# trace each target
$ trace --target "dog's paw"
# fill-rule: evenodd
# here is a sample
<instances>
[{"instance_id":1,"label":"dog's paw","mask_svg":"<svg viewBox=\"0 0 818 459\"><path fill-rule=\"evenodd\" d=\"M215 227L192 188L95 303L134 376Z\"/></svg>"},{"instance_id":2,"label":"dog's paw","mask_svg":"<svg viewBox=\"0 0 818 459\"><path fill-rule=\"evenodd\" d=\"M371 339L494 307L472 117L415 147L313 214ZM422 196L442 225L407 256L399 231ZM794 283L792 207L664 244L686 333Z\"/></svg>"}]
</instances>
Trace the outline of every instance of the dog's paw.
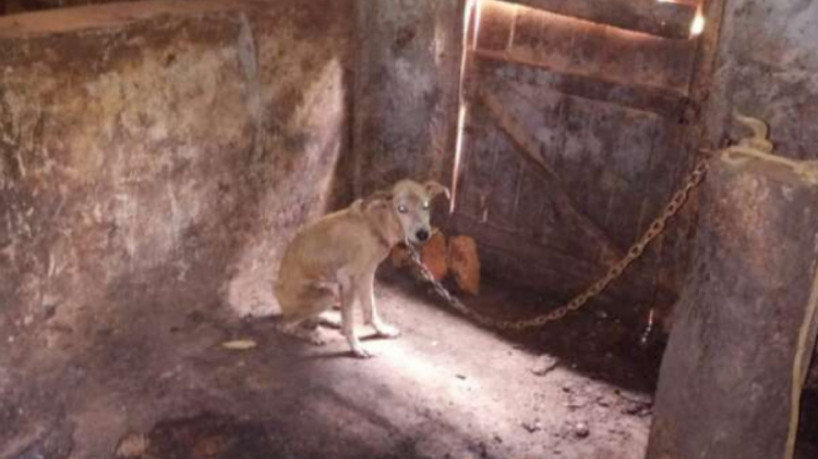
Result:
<instances>
[{"instance_id":1,"label":"dog's paw","mask_svg":"<svg viewBox=\"0 0 818 459\"><path fill-rule=\"evenodd\" d=\"M316 330L308 335L307 338L308 342L313 345L318 346L322 346L326 344L326 341L321 333Z\"/></svg>"},{"instance_id":2,"label":"dog's paw","mask_svg":"<svg viewBox=\"0 0 818 459\"><path fill-rule=\"evenodd\" d=\"M400 336L400 331L395 327L391 325L385 324L380 324L374 327L378 335L382 337L389 338L394 338Z\"/></svg>"},{"instance_id":3,"label":"dog's paw","mask_svg":"<svg viewBox=\"0 0 818 459\"><path fill-rule=\"evenodd\" d=\"M340 317L336 314L331 316L328 312L320 316L320 325L328 328L337 329L341 330L342 326L342 321Z\"/></svg>"},{"instance_id":4,"label":"dog's paw","mask_svg":"<svg viewBox=\"0 0 818 459\"><path fill-rule=\"evenodd\" d=\"M361 359L368 359L373 357L373 354L368 351L362 347L352 347L351 351L354 357Z\"/></svg>"}]
</instances>

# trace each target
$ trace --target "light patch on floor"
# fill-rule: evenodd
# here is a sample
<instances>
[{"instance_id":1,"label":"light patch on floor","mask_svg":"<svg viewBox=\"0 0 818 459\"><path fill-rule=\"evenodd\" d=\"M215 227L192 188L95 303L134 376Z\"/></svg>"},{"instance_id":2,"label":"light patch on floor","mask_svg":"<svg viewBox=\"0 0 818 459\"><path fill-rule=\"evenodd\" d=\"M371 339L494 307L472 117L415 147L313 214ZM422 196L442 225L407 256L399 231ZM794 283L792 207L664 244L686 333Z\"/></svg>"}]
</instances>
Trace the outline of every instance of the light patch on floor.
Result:
<instances>
[{"instance_id":1,"label":"light patch on floor","mask_svg":"<svg viewBox=\"0 0 818 459\"><path fill-rule=\"evenodd\" d=\"M587 376L571 368L571 362L563 362L547 373L535 371L542 362L541 352L528 350L418 297L416 285L380 285L376 291L383 317L404 333L392 341L367 336L362 343L377 356L365 361L350 357L347 344L336 330L327 330L329 344L317 348L277 335L270 319L230 320L230 310L171 309L160 305L139 320L113 318L112 330L98 337L62 371L27 375L33 392L61 389L58 396L39 408L33 406L21 426L49 426L70 432L72 457L108 457L122 439L143 435L149 442L146 452L181 451L189 455L201 448L224 448L224 454L238 454L230 438L245 438L257 448L270 448L275 457L396 457L474 458L542 457L636 459L644 455L650 418L649 397ZM259 346L246 350L228 350L219 345L227 339L254 339ZM23 393L13 404L25 407L30 402ZM182 442L174 429L190 433ZM75 384L63 384L69 370ZM44 446L50 437L40 434ZM0 450L0 455L20 452Z\"/></svg>"}]
</instances>

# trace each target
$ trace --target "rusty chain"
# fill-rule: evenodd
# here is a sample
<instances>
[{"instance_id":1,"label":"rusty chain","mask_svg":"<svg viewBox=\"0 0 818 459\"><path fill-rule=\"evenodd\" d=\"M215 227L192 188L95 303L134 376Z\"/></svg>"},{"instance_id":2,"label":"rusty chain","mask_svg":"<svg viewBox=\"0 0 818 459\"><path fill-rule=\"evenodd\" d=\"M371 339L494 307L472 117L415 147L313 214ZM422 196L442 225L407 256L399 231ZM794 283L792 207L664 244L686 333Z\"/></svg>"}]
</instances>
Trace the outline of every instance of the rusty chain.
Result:
<instances>
[{"instance_id":1,"label":"rusty chain","mask_svg":"<svg viewBox=\"0 0 818 459\"><path fill-rule=\"evenodd\" d=\"M693 170L687 177L683 185L673 196L661 215L652 222L643 236L627 251L626 255L610 268L604 276L578 295L563 305L544 314L527 319L519 320L503 320L491 318L468 308L458 298L454 296L438 281L434 277L426 266L422 263L419 253L411 244L406 244L409 249L410 258L424 280L432 285L436 293L440 296L452 307L461 313L483 325L504 330L521 330L531 328L540 327L550 322L561 319L569 313L582 307L591 299L603 291L609 284L620 276L630 264L636 260L643 254L646 247L659 235L664 231L669 220L678 213L688 199L689 193L701 183L705 176L709 167L708 157L698 162Z\"/></svg>"}]
</instances>

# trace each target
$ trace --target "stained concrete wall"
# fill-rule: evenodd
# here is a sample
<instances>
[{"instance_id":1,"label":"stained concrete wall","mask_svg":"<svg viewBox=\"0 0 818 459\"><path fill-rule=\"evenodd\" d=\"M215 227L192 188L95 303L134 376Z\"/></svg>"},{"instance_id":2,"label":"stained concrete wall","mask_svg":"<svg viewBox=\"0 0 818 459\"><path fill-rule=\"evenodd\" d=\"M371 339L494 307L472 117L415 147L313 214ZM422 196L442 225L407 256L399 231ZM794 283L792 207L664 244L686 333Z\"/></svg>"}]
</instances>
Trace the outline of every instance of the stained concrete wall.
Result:
<instances>
[{"instance_id":1,"label":"stained concrete wall","mask_svg":"<svg viewBox=\"0 0 818 459\"><path fill-rule=\"evenodd\" d=\"M355 165L358 194L364 194L406 177L421 179L434 178L446 183L450 181L453 162L456 129L458 77L461 53L463 0L389 0L389 1L357 1L357 71L355 75L355 113L354 139L356 160Z\"/></svg>"},{"instance_id":2,"label":"stained concrete wall","mask_svg":"<svg viewBox=\"0 0 818 459\"><path fill-rule=\"evenodd\" d=\"M735 110L770 122L772 139L780 152L796 158L818 158L818 126L815 122L818 117L818 55L815 51L818 40L818 3L802 0L783 0L772 2L761 2L754 0L728 0L726 4L713 86L704 124L713 128L708 132L708 140L716 145L723 136L738 137L747 133L733 123L732 114Z\"/></svg>"},{"instance_id":3,"label":"stained concrete wall","mask_svg":"<svg viewBox=\"0 0 818 459\"><path fill-rule=\"evenodd\" d=\"M718 45L712 86L703 114L704 141L714 147L729 138L738 139L749 133L731 118L735 111L765 120L770 124L771 138L779 154L798 159L818 159L818 89L818 55L815 51L818 40L818 3L801 0L784 0L773 2L760 2L753 0L728 0L725 5L720 40ZM807 386L818 389L818 365L814 364ZM818 362L818 348L816 348L813 362Z\"/></svg>"},{"instance_id":4,"label":"stained concrete wall","mask_svg":"<svg viewBox=\"0 0 818 459\"><path fill-rule=\"evenodd\" d=\"M161 1L77 8L0 19L0 306L0 335L10 343L6 357L38 345L60 346L61 337L90 335L95 328L106 326L106 315L158 307L185 310L214 307L240 314L263 314L275 309L271 289L281 249L299 225L332 205L330 197L345 195L345 180L335 180L336 168L346 161L349 144L349 71L352 54L352 3L334 0L260 2L203 0L199 2ZM31 333L39 326L45 327L45 335Z\"/></svg>"}]
</instances>

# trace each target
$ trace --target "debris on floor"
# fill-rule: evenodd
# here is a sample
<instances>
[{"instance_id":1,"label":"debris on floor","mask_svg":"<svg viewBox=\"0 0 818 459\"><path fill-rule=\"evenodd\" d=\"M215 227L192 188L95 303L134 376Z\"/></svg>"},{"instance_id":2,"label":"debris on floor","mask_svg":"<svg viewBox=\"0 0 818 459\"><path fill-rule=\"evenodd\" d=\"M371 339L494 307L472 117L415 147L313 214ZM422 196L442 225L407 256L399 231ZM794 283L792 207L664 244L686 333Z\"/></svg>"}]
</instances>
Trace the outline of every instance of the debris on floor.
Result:
<instances>
[{"instance_id":1,"label":"debris on floor","mask_svg":"<svg viewBox=\"0 0 818 459\"><path fill-rule=\"evenodd\" d=\"M539 376L544 376L551 372L559 365L559 361L555 358L551 356L544 354L537 358L537 360L534 365L531 369L532 374Z\"/></svg>"},{"instance_id":2,"label":"debris on floor","mask_svg":"<svg viewBox=\"0 0 818 459\"><path fill-rule=\"evenodd\" d=\"M209 413L204 413L194 417L162 421L158 423L148 435L138 434L129 434L121 440L116 452L117 459L198 459L217 458L268 459L281 456L282 450L270 440L269 429L262 425L236 421L233 417Z\"/></svg>"},{"instance_id":3,"label":"debris on floor","mask_svg":"<svg viewBox=\"0 0 818 459\"><path fill-rule=\"evenodd\" d=\"M234 340L222 342L221 345L223 348L231 350L246 350L256 348L257 344L254 340L246 339L240 339L238 340Z\"/></svg>"},{"instance_id":4,"label":"debris on floor","mask_svg":"<svg viewBox=\"0 0 818 459\"><path fill-rule=\"evenodd\" d=\"M575 425L574 430L574 435L578 438L585 438L589 436L590 432L588 425L584 422L580 422Z\"/></svg>"},{"instance_id":5,"label":"debris on floor","mask_svg":"<svg viewBox=\"0 0 818 459\"><path fill-rule=\"evenodd\" d=\"M521 424L524 429L530 433L534 433L538 431L542 430L542 427L540 426L539 419L537 419L531 422L524 422Z\"/></svg>"},{"instance_id":6,"label":"debris on floor","mask_svg":"<svg viewBox=\"0 0 818 459\"><path fill-rule=\"evenodd\" d=\"M139 458L146 454L150 443L148 439L145 435L137 433L130 433L122 438L117 446L115 454L117 458Z\"/></svg>"}]
</instances>

